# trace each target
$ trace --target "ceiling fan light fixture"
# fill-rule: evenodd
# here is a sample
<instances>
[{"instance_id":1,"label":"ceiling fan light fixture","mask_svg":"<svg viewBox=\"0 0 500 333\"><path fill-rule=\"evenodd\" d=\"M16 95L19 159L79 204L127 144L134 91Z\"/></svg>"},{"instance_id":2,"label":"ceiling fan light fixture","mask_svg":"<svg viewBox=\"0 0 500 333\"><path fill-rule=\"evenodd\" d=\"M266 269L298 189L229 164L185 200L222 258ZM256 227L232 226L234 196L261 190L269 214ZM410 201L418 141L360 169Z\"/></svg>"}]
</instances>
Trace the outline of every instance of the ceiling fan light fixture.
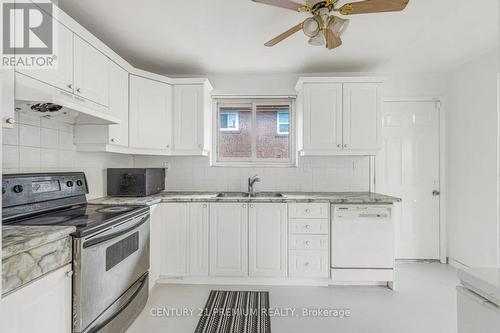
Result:
<instances>
[{"instance_id":1,"label":"ceiling fan light fixture","mask_svg":"<svg viewBox=\"0 0 500 333\"><path fill-rule=\"evenodd\" d=\"M303 31L305 35L311 38L315 37L316 36L320 33L321 29L322 21L316 16L313 17L307 18L303 23Z\"/></svg>"},{"instance_id":2,"label":"ceiling fan light fixture","mask_svg":"<svg viewBox=\"0 0 500 333\"><path fill-rule=\"evenodd\" d=\"M325 44L325 39L323 30L320 30L317 35L309 39L308 43L313 46L324 46Z\"/></svg>"},{"instance_id":3,"label":"ceiling fan light fixture","mask_svg":"<svg viewBox=\"0 0 500 333\"><path fill-rule=\"evenodd\" d=\"M350 21L349 19L344 19L336 16L332 16L329 21L329 27L336 35L341 36L345 32L349 25Z\"/></svg>"}]
</instances>

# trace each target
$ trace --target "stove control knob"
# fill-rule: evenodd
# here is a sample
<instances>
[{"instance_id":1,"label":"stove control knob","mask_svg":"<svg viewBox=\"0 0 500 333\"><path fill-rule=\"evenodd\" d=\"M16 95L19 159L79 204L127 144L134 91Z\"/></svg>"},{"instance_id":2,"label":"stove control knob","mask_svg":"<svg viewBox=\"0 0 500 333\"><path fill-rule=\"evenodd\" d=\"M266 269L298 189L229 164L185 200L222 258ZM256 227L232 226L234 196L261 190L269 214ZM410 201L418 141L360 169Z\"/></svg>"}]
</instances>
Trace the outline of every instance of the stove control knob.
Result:
<instances>
[{"instance_id":1,"label":"stove control knob","mask_svg":"<svg viewBox=\"0 0 500 333\"><path fill-rule=\"evenodd\" d=\"M83 184L82 180L77 180L76 184L78 185L76 186L82 186Z\"/></svg>"},{"instance_id":2,"label":"stove control knob","mask_svg":"<svg viewBox=\"0 0 500 333\"><path fill-rule=\"evenodd\" d=\"M72 187L73 185L73 181L67 181L66 184L68 187Z\"/></svg>"},{"instance_id":3,"label":"stove control knob","mask_svg":"<svg viewBox=\"0 0 500 333\"><path fill-rule=\"evenodd\" d=\"M13 190L15 193L19 193L23 192L24 189L22 185L15 185L13 188Z\"/></svg>"}]
</instances>

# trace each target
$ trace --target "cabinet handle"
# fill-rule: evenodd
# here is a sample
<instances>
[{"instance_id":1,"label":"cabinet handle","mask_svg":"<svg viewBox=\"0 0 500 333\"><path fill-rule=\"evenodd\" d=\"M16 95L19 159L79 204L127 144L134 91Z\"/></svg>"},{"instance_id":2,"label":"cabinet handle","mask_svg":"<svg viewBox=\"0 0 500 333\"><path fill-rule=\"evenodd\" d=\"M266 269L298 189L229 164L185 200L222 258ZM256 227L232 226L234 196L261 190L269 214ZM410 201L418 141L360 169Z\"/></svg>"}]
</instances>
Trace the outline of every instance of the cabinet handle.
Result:
<instances>
[{"instance_id":1,"label":"cabinet handle","mask_svg":"<svg viewBox=\"0 0 500 333\"><path fill-rule=\"evenodd\" d=\"M65 273L66 277L70 277L73 276L74 272L72 270L70 271L69 271Z\"/></svg>"},{"instance_id":2,"label":"cabinet handle","mask_svg":"<svg viewBox=\"0 0 500 333\"><path fill-rule=\"evenodd\" d=\"M342 145L341 144L337 144L337 148L342 148Z\"/></svg>"},{"instance_id":3,"label":"cabinet handle","mask_svg":"<svg viewBox=\"0 0 500 333\"><path fill-rule=\"evenodd\" d=\"M117 143L118 141L119 140L115 138L111 138L110 142L111 141L113 143Z\"/></svg>"},{"instance_id":4,"label":"cabinet handle","mask_svg":"<svg viewBox=\"0 0 500 333\"><path fill-rule=\"evenodd\" d=\"M308 224L304 226L306 230L307 229L310 229L310 225Z\"/></svg>"},{"instance_id":5,"label":"cabinet handle","mask_svg":"<svg viewBox=\"0 0 500 333\"><path fill-rule=\"evenodd\" d=\"M310 209L306 209L305 211L306 213L310 213Z\"/></svg>"},{"instance_id":6,"label":"cabinet handle","mask_svg":"<svg viewBox=\"0 0 500 333\"><path fill-rule=\"evenodd\" d=\"M244 205L243 203L242 208L246 208L247 207L245 203Z\"/></svg>"},{"instance_id":7,"label":"cabinet handle","mask_svg":"<svg viewBox=\"0 0 500 333\"><path fill-rule=\"evenodd\" d=\"M203 145L201 144L198 145L199 148L203 148Z\"/></svg>"},{"instance_id":8,"label":"cabinet handle","mask_svg":"<svg viewBox=\"0 0 500 333\"><path fill-rule=\"evenodd\" d=\"M81 88L78 88L77 87L76 92L80 93L81 92Z\"/></svg>"},{"instance_id":9,"label":"cabinet handle","mask_svg":"<svg viewBox=\"0 0 500 333\"><path fill-rule=\"evenodd\" d=\"M254 208L254 205L252 204L248 207L253 208Z\"/></svg>"},{"instance_id":10,"label":"cabinet handle","mask_svg":"<svg viewBox=\"0 0 500 333\"><path fill-rule=\"evenodd\" d=\"M170 148L170 144L168 144L167 143L166 148Z\"/></svg>"},{"instance_id":11,"label":"cabinet handle","mask_svg":"<svg viewBox=\"0 0 500 333\"><path fill-rule=\"evenodd\" d=\"M310 265L310 263L309 262L305 262L304 265L305 267L306 265L306 267Z\"/></svg>"},{"instance_id":12,"label":"cabinet handle","mask_svg":"<svg viewBox=\"0 0 500 333\"><path fill-rule=\"evenodd\" d=\"M16 120L15 122L15 118L10 117L6 119L6 123L9 124L15 124Z\"/></svg>"},{"instance_id":13,"label":"cabinet handle","mask_svg":"<svg viewBox=\"0 0 500 333\"><path fill-rule=\"evenodd\" d=\"M349 146L346 144L344 144L343 147L346 148Z\"/></svg>"},{"instance_id":14,"label":"cabinet handle","mask_svg":"<svg viewBox=\"0 0 500 333\"><path fill-rule=\"evenodd\" d=\"M207 208L207 204L203 204L203 208Z\"/></svg>"},{"instance_id":15,"label":"cabinet handle","mask_svg":"<svg viewBox=\"0 0 500 333\"><path fill-rule=\"evenodd\" d=\"M68 88L72 90L73 89L73 85L72 84L68 84Z\"/></svg>"},{"instance_id":16,"label":"cabinet handle","mask_svg":"<svg viewBox=\"0 0 500 333\"><path fill-rule=\"evenodd\" d=\"M306 246L309 246L310 245L310 241L306 241L304 242Z\"/></svg>"}]
</instances>

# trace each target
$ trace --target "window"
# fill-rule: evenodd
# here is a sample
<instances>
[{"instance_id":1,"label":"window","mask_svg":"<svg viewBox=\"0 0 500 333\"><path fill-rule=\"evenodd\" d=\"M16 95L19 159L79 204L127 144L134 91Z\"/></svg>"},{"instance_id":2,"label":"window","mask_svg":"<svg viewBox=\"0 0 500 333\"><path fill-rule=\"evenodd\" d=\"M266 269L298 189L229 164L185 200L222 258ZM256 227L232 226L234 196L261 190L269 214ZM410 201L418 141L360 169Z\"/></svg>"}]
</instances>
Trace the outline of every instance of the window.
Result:
<instances>
[{"instance_id":1,"label":"window","mask_svg":"<svg viewBox=\"0 0 500 333\"><path fill-rule=\"evenodd\" d=\"M239 129L239 113L237 112L221 112L220 117L220 129L223 131L238 131Z\"/></svg>"},{"instance_id":2,"label":"window","mask_svg":"<svg viewBox=\"0 0 500 333\"><path fill-rule=\"evenodd\" d=\"M216 123L218 127L214 139L214 147L213 164L218 165L239 165L243 166L254 165L275 165L279 166L292 165L294 161L292 132L292 101L288 99L245 100L221 99L217 101Z\"/></svg>"},{"instance_id":3,"label":"window","mask_svg":"<svg viewBox=\"0 0 500 333\"><path fill-rule=\"evenodd\" d=\"M289 112L278 112L277 115L277 134L282 135L290 134L289 133Z\"/></svg>"}]
</instances>

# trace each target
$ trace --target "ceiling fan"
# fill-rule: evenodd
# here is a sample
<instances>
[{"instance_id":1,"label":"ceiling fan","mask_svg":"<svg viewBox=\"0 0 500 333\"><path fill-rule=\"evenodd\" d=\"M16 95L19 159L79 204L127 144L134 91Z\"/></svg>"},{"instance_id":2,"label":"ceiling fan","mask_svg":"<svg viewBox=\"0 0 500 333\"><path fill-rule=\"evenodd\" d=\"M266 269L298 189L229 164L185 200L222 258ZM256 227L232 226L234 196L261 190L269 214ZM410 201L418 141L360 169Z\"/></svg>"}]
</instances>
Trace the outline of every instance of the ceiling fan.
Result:
<instances>
[{"instance_id":1,"label":"ceiling fan","mask_svg":"<svg viewBox=\"0 0 500 333\"><path fill-rule=\"evenodd\" d=\"M400 11L404 10L409 2L409 0L368 0L349 3L337 7L338 0L306 0L306 4L302 4L289 0L251 0L255 2L274 6L299 12L307 12L313 15L301 23L274 38L266 43L265 46L271 47L275 45L299 31L302 30L309 39L309 45L321 46L325 45L329 49L333 49L342 45L341 35L345 32L349 24L349 20L330 14L337 12L342 15L348 15L387 12Z\"/></svg>"}]
</instances>

